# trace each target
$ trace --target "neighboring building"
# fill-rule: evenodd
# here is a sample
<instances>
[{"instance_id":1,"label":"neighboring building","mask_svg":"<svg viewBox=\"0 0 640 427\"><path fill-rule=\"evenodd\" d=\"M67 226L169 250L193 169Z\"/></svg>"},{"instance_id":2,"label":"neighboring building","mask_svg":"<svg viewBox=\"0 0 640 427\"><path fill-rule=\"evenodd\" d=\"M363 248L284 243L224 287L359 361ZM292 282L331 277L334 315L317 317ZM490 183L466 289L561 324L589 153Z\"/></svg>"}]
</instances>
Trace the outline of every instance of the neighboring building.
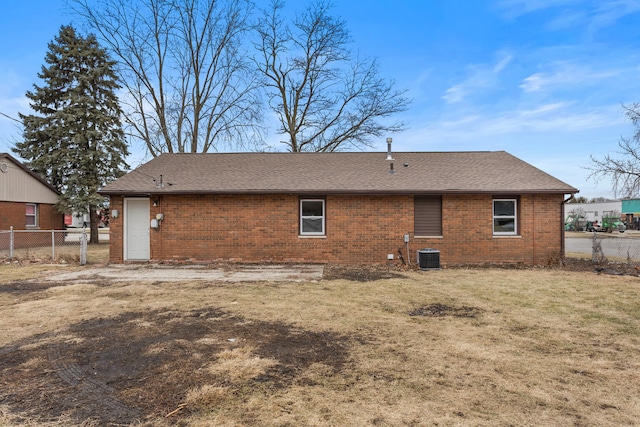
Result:
<instances>
[{"instance_id":1,"label":"neighboring building","mask_svg":"<svg viewBox=\"0 0 640 427\"><path fill-rule=\"evenodd\" d=\"M54 187L45 181L42 177L30 170L10 155L6 153L0 153L0 230L7 230L11 227L17 230L40 229L64 229L63 215L54 207L58 200L59 194Z\"/></svg>"},{"instance_id":2,"label":"neighboring building","mask_svg":"<svg viewBox=\"0 0 640 427\"><path fill-rule=\"evenodd\" d=\"M640 199L627 199L622 201L621 211L628 229L640 230Z\"/></svg>"},{"instance_id":3,"label":"neighboring building","mask_svg":"<svg viewBox=\"0 0 640 427\"><path fill-rule=\"evenodd\" d=\"M514 263L543 264L557 261L564 254L563 205L568 196L579 190L503 151L497 152L414 152L389 153L262 153L198 154L163 154L106 186L100 193L111 197L110 262L177 260L259 262L310 262L349 264L399 262L399 251L415 263L417 250L427 248L439 250L442 264Z\"/></svg>"},{"instance_id":4,"label":"neighboring building","mask_svg":"<svg viewBox=\"0 0 640 427\"><path fill-rule=\"evenodd\" d=\"M602 223L603 216L608 216L614 213L620 214L622 211L622 200L615 200L615 201L581 203L569 203L565 204L565 211L564 215L565 219L573 213L582 212L586 221Z\"/></svg>"}]
</instances>

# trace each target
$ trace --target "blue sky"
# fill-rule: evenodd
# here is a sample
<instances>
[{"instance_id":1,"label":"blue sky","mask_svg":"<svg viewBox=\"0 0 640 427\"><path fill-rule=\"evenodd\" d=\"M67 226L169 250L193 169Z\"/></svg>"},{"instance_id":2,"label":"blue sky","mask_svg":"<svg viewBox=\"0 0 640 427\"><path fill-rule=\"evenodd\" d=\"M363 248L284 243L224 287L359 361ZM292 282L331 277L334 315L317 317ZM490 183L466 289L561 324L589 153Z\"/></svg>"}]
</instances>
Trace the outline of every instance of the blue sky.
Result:
<instances>
[{"instance_id":1,"label":"blue sky","mask_svg":"<svg viewBox=\"0 0 640 427\"><path fill-rule=\"evenodd\" d=\"M624 115L622 105L640 101L640 0L400 0L392 1L335 0L334 13L346 21L354 39L354 47L363 55L378 58L384 76L395 80L397 87L406 89L413 100L411 109L398 118L408 123L409 130L392 136L396 151L505 150L581 190L579 194L587 197L612 196L610 182L588 180L589 171L584 169L592 155L599 157L616 150L621 136L630 137L634 130ZM0 112L15 118L18 112L30 113L24 93L35 84L41 84L36 75L43 63L47 46L63 24L80 25L66 9L64 0L27 0L5 7L0 18L2 45L0 52ZM18 124L0 115L0 151L8 151L20 135ZM129 162L134 166L144 159L142 152L134 152ZM375 149L386 151L386 142L382 137ZM303 2L290 0L291 7Z\"/></svg>"}]
</instances>

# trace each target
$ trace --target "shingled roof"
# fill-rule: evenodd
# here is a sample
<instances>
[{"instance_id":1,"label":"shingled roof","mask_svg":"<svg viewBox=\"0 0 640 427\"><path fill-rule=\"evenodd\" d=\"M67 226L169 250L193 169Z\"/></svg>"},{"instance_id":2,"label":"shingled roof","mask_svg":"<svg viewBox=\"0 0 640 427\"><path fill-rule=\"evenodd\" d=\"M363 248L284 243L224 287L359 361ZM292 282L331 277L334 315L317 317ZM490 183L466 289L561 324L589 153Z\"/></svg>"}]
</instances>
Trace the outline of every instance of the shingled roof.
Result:
<instances>
[{"instance_id":1,"label":"shingled roof","mask_svg":"<svg viewBox=\"0 0 640 427\"><path fill-rule=\"evenodd\" d=\"M99 193L106 195L201 194L264 193L329 194L421 194L476 193L508 194L519 193L577 193L577 189L561 181L504 151L490 152L393 152L394 161L386 160L387 152L287 153L251 153L163 154L104 187ZM395 173L389 173L392 162Z\"/></svg>"}]
</instances>

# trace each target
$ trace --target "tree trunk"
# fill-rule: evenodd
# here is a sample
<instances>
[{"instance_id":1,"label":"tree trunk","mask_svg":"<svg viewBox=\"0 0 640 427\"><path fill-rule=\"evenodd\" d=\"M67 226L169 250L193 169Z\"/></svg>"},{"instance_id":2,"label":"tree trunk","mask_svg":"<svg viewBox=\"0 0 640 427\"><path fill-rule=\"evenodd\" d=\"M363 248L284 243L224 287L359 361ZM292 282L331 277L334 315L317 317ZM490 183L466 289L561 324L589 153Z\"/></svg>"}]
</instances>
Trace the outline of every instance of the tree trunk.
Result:
<instances>
[{"instance_id":1,"label":"tree trunk","mask_svg":"<svg viewBox=\"0 0 640 427\"><path fill-rule=\"evenodd\" d=\"M95 244L99 243L99 235L98 231L99 227L99 217L97 213L97 206L89 206L90 222L90 237L89 244Z\"/></svg>"}]
</instances>

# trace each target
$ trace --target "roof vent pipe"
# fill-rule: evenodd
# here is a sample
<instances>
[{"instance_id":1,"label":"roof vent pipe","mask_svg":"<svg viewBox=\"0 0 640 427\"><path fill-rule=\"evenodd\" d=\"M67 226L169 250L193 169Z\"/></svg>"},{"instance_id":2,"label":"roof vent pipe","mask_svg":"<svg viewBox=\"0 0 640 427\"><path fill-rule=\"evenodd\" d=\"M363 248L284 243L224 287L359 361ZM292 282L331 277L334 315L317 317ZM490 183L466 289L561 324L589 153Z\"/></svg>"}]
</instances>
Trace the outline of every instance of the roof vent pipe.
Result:
<instances>
[{"instance_id":1,"label":"roof vent pipe","mask_svg":"<svg viewBox=\"0 0 640 427\"><path fill-rule=\"evenodd\" d=\"M386 139L387 145L388 147L386 160L394 160L394 159L391 152L392 138L388 138Z\"/></svg>"}]
</instances>

